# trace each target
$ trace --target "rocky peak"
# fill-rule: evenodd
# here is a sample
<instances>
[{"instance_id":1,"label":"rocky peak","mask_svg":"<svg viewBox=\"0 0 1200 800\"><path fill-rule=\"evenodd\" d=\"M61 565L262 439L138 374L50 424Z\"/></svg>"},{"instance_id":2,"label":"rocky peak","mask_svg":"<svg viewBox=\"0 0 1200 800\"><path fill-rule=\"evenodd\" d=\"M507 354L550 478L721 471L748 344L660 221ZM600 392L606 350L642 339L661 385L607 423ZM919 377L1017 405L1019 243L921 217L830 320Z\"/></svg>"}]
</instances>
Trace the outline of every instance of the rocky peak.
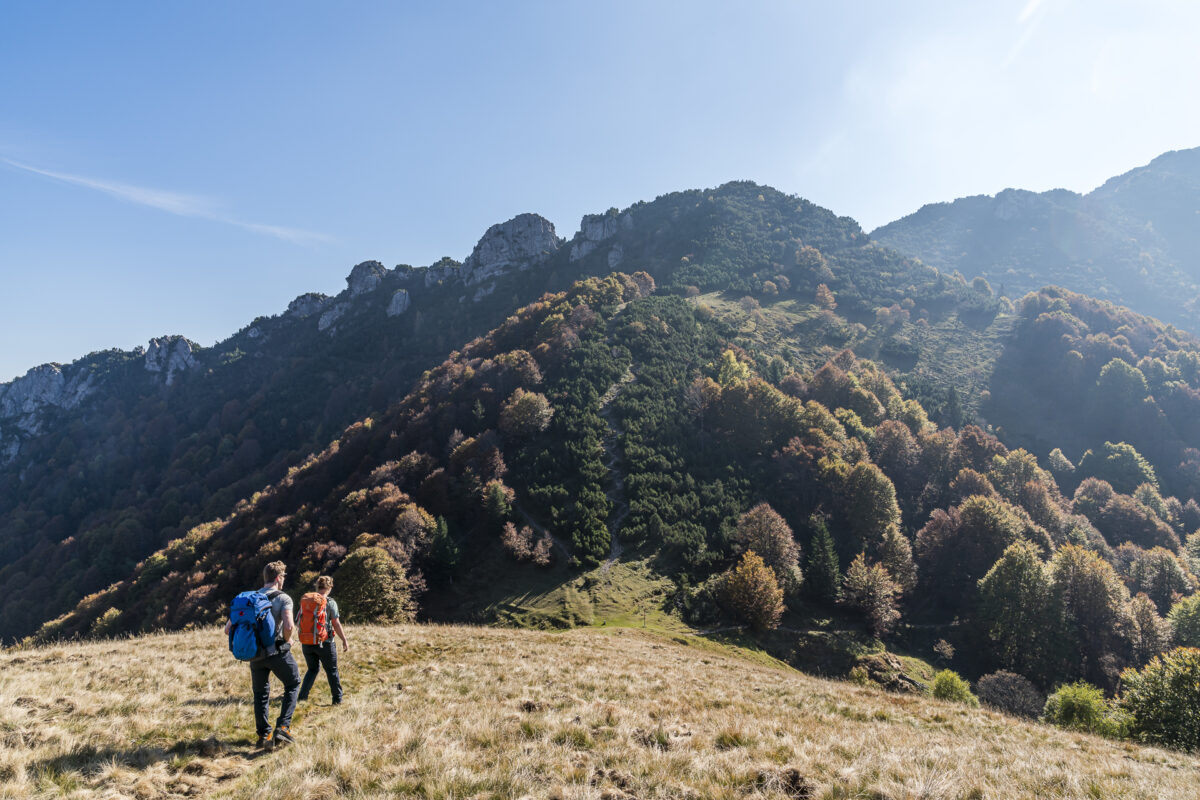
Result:
<instances>
[{"instance_id":1,"label":"rocky peak","mask_svg":"<svg viewBox=\"0 0 1200 800\"><path fill-rule=\"evenodd\" d=\"M461 264L448 257L443 258L419 272L423 272L423 286L428 288L460 275L461 271Z\"/></svg>"},{"instance_id":2,"label":"rocky peak","mask_svg":"<svg viewBox=\"0 0 1200 800\"><path fill-rule=\"evenodd\" d=\"M1029 213L1038 205L1044 205L1045 200L1035 193L1024 190L1012 189L1005 189L997 194L993 201L993 214L998 219L1007 221L1015 219Z\"/></svg>"},{"instance_id":3,"label":"rocky peak","mask_svg":"<svg viewBox=\"0 0 1200 800\"><path fill-rule=\"evenodd\" d=\"M327 304L330 298L326 295L319 293L305 293L294 299L288 306L285 314L303 318L313 315Z\"/></svg>"},{"instance_id":4,"label":"rocky peak","mask_svg":"<svg viewBox=\"0 0 1200 800\"><path fill-rule=\"evenodd\" d=\"M580 231L576 235L571 248L570 258L573 262L581 259L597 249L604 241L613 237L620 231L629 231L633 229L633 218L630 210L620 214L614 209L604 214L585 215L581 220ZM618 252L616 256L609 254L609 266L615 266L622 258L624 253Z\"/></svg>"},{"instance_id":5,"label":"rocky peak","mask_svg":"<svg viewBox=\"0 0 1200 800\"><path fill-rule=\"evenodd\" d=\"M463 279L469 285L478 284L503 272L512 267L523 268L546 260L562 246L563 240L556 235L554 226L550 221L536 214L524 213L504 222L493 225L484 234L469 257L463 263Z\"/></svg>"},{"instance_id":6,"label":"rocky peak","mask_svg":"<svg viewBox=\"0 0 1200 800\"><path fill-rule=\"evenodd\" d=\"M0 384L0 417L12 417L31 414L47 406L54 406L62 408L75 408L92 390L92 374L80 369L69 379L59 364L49 363L32 368L23 376L7 384Z\"/></svg>"},{"instance_id":7,"label":"rocky peak","mask_svg":"<svg viewBox=\"0 0 1200 800\"><path fill-rule=\"evenodd\" d=\"M84 369L75 369L68 374L60 364L49 363L32 368L25 375L6 384L0 384L0 431L0 464L6 463L16 457L20 450L22 437L36 435L42 431L42 411L50 407L72 410L94 391L93 374Z\"/></svg>"},{"instance_id":8,"label":"rocky peak","mask_svg":"<svg viewBox=\"0 0 1200 800\"><path fill-rule=\"evenodd\" d=\"M199 363L193 352L194 344L182 336L174 335L151 339L144 357L144 366L147 371L161 373L165 376L165 385L171 385L176 375L181 372L195 367Z\"/></svg>"},{"instance_id":9,"label":"rocky peak","mask_svg":"<svg viewBox=\"0 0 1200 800\"><path fill-rule=\"evenodd\" d=\"M355 266L350 273L346 280L349 288L351 297L355 297L372 291L377 288L388 271L382 264L376 261L366 261Z\"/></svg>"}]
</instances>

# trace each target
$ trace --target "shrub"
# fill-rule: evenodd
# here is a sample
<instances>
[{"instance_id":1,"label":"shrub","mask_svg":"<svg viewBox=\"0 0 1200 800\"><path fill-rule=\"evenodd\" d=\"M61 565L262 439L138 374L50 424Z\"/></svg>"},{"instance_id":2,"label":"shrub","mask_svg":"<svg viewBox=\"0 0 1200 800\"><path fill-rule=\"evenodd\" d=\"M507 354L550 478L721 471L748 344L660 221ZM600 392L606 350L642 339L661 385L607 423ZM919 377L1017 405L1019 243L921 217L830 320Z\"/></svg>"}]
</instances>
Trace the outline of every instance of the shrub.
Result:
<instances>
[{"instance_id":1,"label":"shrub","mask_svg":"<svg viewBox=\"0 0 1200 800\"><path fill-rule=\"evenodd\" d=\"M410 621L414 615L414 606L410 584L403 568L381 547L369 546L354 550L345 560L334 576L341 608L349 622L364 622L369 621L392 622Z\"/></svg>"},{"instance_id":2,"label":"shrub","mask_svg":"<svg viewBox=\"0 0 1200 800\"><path fill-rule=\"evenodd\" d=\"M1046 697L1025 677L1009 671L999 671L983 676L977 683L976 688L980 702L984 704L1011 715L1028 718L1037 718L1044 708Z\"/></svg>"},{"instance_id":3,"label":"shrub","mask_svg":"<svg viewBox=\"0 0 1200 800\"><path fill-rule=\"evenodd\" d=\"M931 688L931 694L936 698L953 702L962 703L974 707L979 706L979 700L970 690L969 684L954 671L946 669L937 673L934 677Z\"/></svg>"},{"instance_id":4,"label":"shrub","mask_svg":"<svg viewBox=\"0 0 1200 800\"><path fill-rule=\"evenodd\" d=\"M851 669L848 675L848 680L861 686L872 686L873 682L871 679L870 674L866 667L861 665L857 665Z\"/></svg>"},{"instance_id":5,"label":"shrub","mask_svg":"<svg viewBox=\"0 0 1200 800\"><path fill-rule=\"evenodd\" d=\"M501 541L504 548L512 557L519 561L525 561L534 558L539 543L534 542L534 531L527 525L518 529L512 521L505 523L502 534ZM548 537L542 537L549 542Z\"/></svg>"},{"instance_id":6,"label":"shrub","mask_svg":"<svg viewBox=\"0 0 1200 800\"><path fill-rule=\"evenodd\" d=\"M1115 714L1100 689L1083 680L1058 688L1047 700L1042 713L1043 720L1060 727L1118 738L1123 735L1125 728L1120 715Z\"/></svg>"},{"instance_id":7,"label":"shrub","mask_svg":"<svg viewBox=\"0 0 1200 800\"><path fill-rule=\"evenodd\" d=\"M1156 657L1142 670L1128 669L1121 675L1124 692L1120 699L1120 706L1129 714L1129 732L1142 742L1192 751L1200 750L1200 648L1177 648L1169 653Z\"/></svg>"}]
</instances>

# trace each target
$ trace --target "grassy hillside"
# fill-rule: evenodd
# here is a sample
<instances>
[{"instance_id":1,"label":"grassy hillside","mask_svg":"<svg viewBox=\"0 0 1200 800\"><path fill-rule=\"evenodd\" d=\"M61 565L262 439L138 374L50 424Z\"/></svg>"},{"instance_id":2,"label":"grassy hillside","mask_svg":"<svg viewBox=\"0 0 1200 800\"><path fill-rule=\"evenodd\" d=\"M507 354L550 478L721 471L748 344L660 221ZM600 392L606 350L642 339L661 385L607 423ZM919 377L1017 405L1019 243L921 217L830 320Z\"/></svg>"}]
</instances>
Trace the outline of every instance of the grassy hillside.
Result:
<instances>
[{"instance_id":1,"label":"grassy hillside","mask_svg":"<svg viewBox=\"0 0 1200 800\"><path fill-rule=\"evenodd\" d=\"M334 709L322 681L295 717L296 747L266 754L253 750L247 669L230 658L216 629L140 638L12 651L0 655L0 797L284 797L571 798L734 797L889 798L1194 798L1200 759L1017 721L991 712L817 679L694 637L664 638L633 629L577 630L560 634L447 626L353 628L351 652L342 659L348 701Z\"/></svg>"}]
</instances>

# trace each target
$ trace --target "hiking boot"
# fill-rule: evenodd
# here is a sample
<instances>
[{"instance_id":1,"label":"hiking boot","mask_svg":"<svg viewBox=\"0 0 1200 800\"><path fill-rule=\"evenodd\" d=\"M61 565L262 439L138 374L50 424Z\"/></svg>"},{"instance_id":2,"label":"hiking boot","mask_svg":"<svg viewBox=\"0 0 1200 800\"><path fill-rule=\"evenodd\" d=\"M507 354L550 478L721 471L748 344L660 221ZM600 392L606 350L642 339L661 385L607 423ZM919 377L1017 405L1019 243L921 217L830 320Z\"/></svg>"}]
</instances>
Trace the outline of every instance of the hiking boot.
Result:
<instances>
[{"instance_id":1,"label":"hiking boot","mask_svg":"<svg viewBox=\"0 0 1200 800\"><path fill-rule=\"evenodd\" d=\"M273 747L279 747L294 744L295 740L290 734L290 726L279 725L274 734Z\"/></svg>"},{"instance_id":2,"label":"hiking boot","mask_svg":"<svg viewBox=\"0 0 1200 800\"><path fill-rule=\"evenodd\" d=\"M256 742L256 748L265 749L272 749L274 744L270 731L266 733L259 735Z\"/></svg>"}]
</instances>

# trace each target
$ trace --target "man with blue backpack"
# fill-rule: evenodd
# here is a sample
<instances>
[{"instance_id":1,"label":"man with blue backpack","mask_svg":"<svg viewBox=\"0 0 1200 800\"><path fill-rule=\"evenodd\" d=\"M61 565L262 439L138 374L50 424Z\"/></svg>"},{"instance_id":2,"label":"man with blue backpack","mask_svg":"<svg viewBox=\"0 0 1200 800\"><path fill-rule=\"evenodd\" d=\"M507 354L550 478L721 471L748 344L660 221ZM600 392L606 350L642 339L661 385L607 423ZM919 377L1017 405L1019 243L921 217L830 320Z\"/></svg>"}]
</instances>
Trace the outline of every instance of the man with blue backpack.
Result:
<instances>
[{"instance_id":1,"label":"man with blue backpack","mask_svg":"<svg viewBox=\"0 0 1200 800\"><path fill-rule=\"evenodd\" d=\"M282 589L287 567L281 560L268 564L263 571L264 586L258 590L243 592L236 596L231 606L230 617L225 629L231 650L238 659L250 663L255 719L258 737L257 746L269 749L294 743L290 730L291 719L296 706L300 682L299 670L291 653L290 639L294 630L293 601ZM270 692L270 677L273 673L283 683L284 691L280 712L273 735L268 720Z\"/></svg>"}]
</instances>

